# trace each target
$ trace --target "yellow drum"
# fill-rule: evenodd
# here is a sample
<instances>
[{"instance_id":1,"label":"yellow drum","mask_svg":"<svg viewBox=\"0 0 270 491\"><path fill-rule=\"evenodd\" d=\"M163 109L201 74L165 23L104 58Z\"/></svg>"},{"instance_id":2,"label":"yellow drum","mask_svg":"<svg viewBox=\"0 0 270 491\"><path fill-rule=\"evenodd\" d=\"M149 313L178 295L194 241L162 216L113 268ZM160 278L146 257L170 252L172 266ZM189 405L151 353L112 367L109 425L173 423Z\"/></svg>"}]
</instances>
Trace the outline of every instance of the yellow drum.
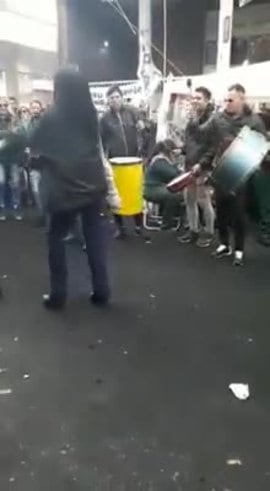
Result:
<instances>
[{"instance_id":1,"label":"yellow drum","mask_svg":"<svg viewBox=\"0 0 270 491\"><path fill-rule=\"evenodd\" d=\"M124 216L130 216L142 213L143 209L143 163L141 159L136 157L121 157L117 158L114 158L110 160L113 170L115 182L117 188L122 201L122 206L118 214Z\"/></svg>"}]
</instances>

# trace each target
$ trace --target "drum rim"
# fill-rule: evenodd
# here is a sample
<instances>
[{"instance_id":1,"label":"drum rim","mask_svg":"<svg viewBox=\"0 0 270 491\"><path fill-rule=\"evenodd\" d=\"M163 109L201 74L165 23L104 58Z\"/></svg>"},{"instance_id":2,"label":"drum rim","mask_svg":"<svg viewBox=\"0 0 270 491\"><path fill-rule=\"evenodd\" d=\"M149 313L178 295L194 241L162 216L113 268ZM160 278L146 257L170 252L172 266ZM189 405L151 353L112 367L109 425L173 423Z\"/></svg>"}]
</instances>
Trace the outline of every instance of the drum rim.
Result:
<instances>
[{"instance_id":1,"label":"drum rim","mask_svg":"<svg viewBox=\"0 0 270 491\"><path fill-rule=\"evenodd\" d=\"M246 180L247 181L258 169L258 167L252 170L250 169L248 173L243 176L239 182L236 188L234 188L230 191L226 190L225 187L221 186L220 183L216 182L213 177L213 185L214 189L216 187L221 189L226 193L229 195L236 196L236 195L241 189L244 185Z\"/></svg>"},{"instance_id":2,"label":"drum rim","mask_svg":"<svg viewBox=\"0 0 270 491\"><path fill-rule=\"evenodd\" d=\"M172 185L173 185L173 183L178 181L181 178L187 177L186 178L192 175L192 171L188 170L190 171L185 171L184 173L180 174L171 180L167 185L167 186Z\"/></svg>"},{"instance_id":3,"label":"drum rim","mask_svg":"<svg viewBox=\"0 0 270 491\"><path fill-rule=\"evenodd\" d=\"M213 180L215 178L214 177L218 171L220 171L225 164L226 166L226 162L224 162L229 153L236 144L236 141L241 138L241 133L242 133L248 129L251 130L248 132L252 133L250 132L256 133L262 137L262 141L264 139L265 141L266 147L268 143L266 138L262 134L257 131L250 129L247 125L242 128L242 129L237 136L231 143L227 149L225 151L220 158L219 162L215 167L213 170L212 175ZM267 153L267 151L262 153L262 157L261 161L257 164L257 166L261 165L261 164ZM254 172L253 170L251 173Z\"/></svg>"},{"instance_id":4,"label":"drum rim","mask_svg":"<svg viewBox=\"0 0 270 491\"><path fill-rule=\"evenodd\" d=\"M111 165L120 166L124 166L129 165L131 166L136 165L143 164L143 160L139 157L115 157L110 159L109 160L111 164ZM117 160L121 160L120 161L121 162L117 162ZM123 160L124 161L121 161L122 158ZM124 160L125 158L127 160Z\"/></svg>"}]
</instances>

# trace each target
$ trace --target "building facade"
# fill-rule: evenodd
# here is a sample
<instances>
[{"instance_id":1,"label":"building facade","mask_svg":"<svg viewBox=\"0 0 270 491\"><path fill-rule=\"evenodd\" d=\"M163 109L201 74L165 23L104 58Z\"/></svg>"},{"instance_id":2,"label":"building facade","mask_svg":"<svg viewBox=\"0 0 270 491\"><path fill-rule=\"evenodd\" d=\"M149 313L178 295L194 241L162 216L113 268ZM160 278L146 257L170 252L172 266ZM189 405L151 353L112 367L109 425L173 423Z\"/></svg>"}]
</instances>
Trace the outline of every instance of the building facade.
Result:
<instances>
[{"instance_id":1,"label":"building facade","mask_svg":"<svg viewBox=\"0 0 270 491\"><path fill-rule=\"evenodd\" d=\"M231 66L239 66L245 64L249 64L262 62L270 60L270 3L251 4L242 8L237 8L234 13L233 32L231 56ZM218 11L208 11L206 17L204 43L204 54L203 69L204 73L209 73L215 71L217 52L218 28Z\"/></svg>"},{"instance_id":2,"label":"building facade","mask_svg":"<svg viewBox=\"0 0 270 491\"><path fill-rule=\"evenodd\" d=\"M33 95L33 91L37 93L42 92L45 98L49 83L57 66L58 61L57 56L57 13L55 0L0 0L0 96L15 96L26 101Z\"/></svg>"}]
</instances>

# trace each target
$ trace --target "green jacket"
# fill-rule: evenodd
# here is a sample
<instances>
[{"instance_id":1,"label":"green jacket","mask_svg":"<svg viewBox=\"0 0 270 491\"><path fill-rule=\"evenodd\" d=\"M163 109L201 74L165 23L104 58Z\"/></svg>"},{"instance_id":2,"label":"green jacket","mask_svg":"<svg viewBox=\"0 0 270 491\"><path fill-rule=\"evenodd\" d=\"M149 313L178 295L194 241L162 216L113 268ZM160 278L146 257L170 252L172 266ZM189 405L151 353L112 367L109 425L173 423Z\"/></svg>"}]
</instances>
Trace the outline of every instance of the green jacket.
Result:
<instances>
[{"instance_id":1,"label":"green jacket","mask_svg":"<svg viewBox=\"0 0 270 491\"><path fill-rule=\"evenodd\" d=\"M179 172L176 166L171 164L168 159L164 156L158 154L152 161L147 169L145 177L145 195L148 189L153 189L153 187L165 187L168 183L179 175Z\"/></svg>"},{"instance_id":2,"label":"green jacket","mask_svg":"<svg viewBox=\"0 0 270 491\"><path fill-rule=\"evenodd\" d=\"M0 163L7 167L11 166L15 163L19 165L23 165L25 154L25 149L29 143L28 141L37 125L40 120L36 118L32 118L29 122L23 123L17 120L17 124L11 127L10 123L6 128L0 126Z\"/></svg>"}]
</instances>

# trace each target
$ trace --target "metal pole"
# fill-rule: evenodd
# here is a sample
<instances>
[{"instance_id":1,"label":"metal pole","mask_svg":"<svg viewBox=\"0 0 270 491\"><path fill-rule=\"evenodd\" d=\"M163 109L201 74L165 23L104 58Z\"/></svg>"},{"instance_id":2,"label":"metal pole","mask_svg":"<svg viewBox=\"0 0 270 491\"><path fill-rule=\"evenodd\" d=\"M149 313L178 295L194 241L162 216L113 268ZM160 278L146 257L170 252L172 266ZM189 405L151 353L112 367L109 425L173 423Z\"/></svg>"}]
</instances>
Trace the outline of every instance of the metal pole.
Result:
<instances>
[{"instance_id":1,"label":"metal pole","mask_svg":"<svg viewBox=\"0 0 270 491\"><path fill-rule=\"evenodd\" d=\"M139 45L139 56L138 77L142 80L145 91L149 85L153 67L152 52L152 21L151 0L138 0L139 14L138 25L139 23L139 33L138 37Z\"/></svg>"},{"instance_id":2,"label":"metal pole","mask_svg":"<svg viewBox=\"0 0 270 491\"><path fill-rule=\"evenodd\" d=\"M58 27L58 58L59 66L64 66L68 64L68 58L69 60L68 51L68 25L67 4L67 0L57 0L57 5Z\"/></svg>"},{"instance_id":3,"label":"metal pole","mask_svg":"<svg viewBox=\"0 0 270 491\"><path fill-rule=\"evenodd\" d=\"M234 0L220 0L219 18L218 39L217 63L216 67L217 73L221 74L226 71L230 68L231 55L232 33L233 20L234 6Z\"/></svg>"},{"instance_id":4,"label":"metal pole","mask_svg":"<svg viewBox=\"0 0 270 491\"><path fill-rule=\"evenodd\" d=\"M143 61L147 61L152 60L152 19L151 4L151 0L139 0L139 34L138 38L139 44L139 54ZM139 62L141 61L139 58Z\"/></svg>"},{"instance_id":5,"label":"metal pole","mask_svg":"<svg viewBox=\"0 0 270 491\"><path fill-rule=\"evenodd\" d=\"M165 79L167 76L167 43L168 39L167 32L167 0L163 0L163 78Z\"/></svg>"}]
</instances>

